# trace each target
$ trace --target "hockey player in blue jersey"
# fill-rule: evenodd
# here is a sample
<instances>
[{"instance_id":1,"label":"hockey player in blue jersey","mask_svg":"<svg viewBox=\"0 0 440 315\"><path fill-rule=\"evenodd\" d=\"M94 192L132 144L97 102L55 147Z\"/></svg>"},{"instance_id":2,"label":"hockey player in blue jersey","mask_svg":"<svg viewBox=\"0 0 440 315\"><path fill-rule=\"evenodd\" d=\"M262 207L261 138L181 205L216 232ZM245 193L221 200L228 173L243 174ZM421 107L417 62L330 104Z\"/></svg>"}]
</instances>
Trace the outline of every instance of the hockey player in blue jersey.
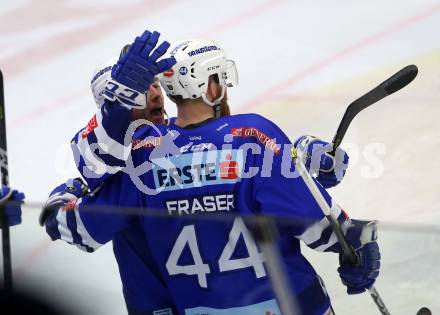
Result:
<instances>
[{"instance_id":1,"label":"hockey player in blue jersey","mask_svg":"<svg viewBox=\"0 0 440 315\"><path fill-rule=\"evenodd\" d=\"M129 313L133 313L134 304L138 311L143 307L137 302L131 302L130 294L131 290L126 289L126 283L132 282L139 277L130 273L137 268L124 268L123 259L120 263L120 256L124 257L127 261L127 253L118 249L126 247L126 243L131 243L130 247L136 249L131 251L131 254L142 256L141 244L138 240L136 243L126 241L127 230L114 240L113 244L120 269L123 285L124 283L124 292L127 302ZM164 112L163 107L163 100L161 90L157 85L157 80L155 80L148 90L147 95L147 107L144 109L136 109L132 110L132 118L144 118L156 124L164 124L163 115L151 115L152 113L160 111ZM92 92L99 109L103 106L106 100L103 95L106 81L110 78L110 75L112 66L107 63L97 68L95 72L91 84ZM321 184L327 183L328 187L336 185L340 181L336 179L334 172L321 172L318 178ZM143 295L149 295L153 299L160 301L164 299L161 295L161 290L156 290L154 293L149 290L141 290L142 286L137 285L140 289L138 292L142 292ZM78 180L74 180L67 184L63 184L51 194L56 195L62 190L75 185L82 185ZM225 116L229 115L229 109L226 97L221 100L221 116ZM320 166L323 171L325 167L330 168L332 160L323 158ZM84 177L91 185L92 189L97 188L97 181L93 178L89 181L86 175ZM325 143L318 139L307 137L301 137L297 142L311 139L315 142L320 143ZM147 300L141 298L141 294L139 293L136 300ZM76 143L79 141L89 141L78 137ZM100 121L97 126L98 130L102 125ZM149 283L147 287L152 287L152 283ZM78 190L81 196L83 190ZM91 135L95 132L91 130ZM79 145L80 152L82 147ZM80 172L83 169L79 167ZM150 310L144 310L146 313ZM144 267L143 273L146 272Z\"/></svg>"},{"instance_id":2,"label":"hockey player in blue jersey","mask_svg":"<svg viewBox=\"0 0 440 315\"><path fill-rule=\"evenodd\" d=\"M72 142L72 146L74 154L74 159L81 174L86 180L89 187L92 191L102 183L102 172L109 171L109 174L119 170L125 150L119 143L121 139L105 126L118 123L123 129L128 119L135 120L141 119L150 124L162 124L169 123L169 117L165 118L164 100L162 90L159 85L158 78L150 74L144 88L146 90L137 94L137 105L128 111L120 106L113 106L110 111L110 106L113 102L106 101L104 94L104 88L111 79L110 73L117 64L113 65L114 60L110 60L98 66L94 71L91 82L91 90L98 110L83 129L76 135ZM155 67L161 67L161 69L153 69L155 74L171 66L169 59L157 62L158 57L164 54L169 44L166 42L156 47L159 36L159 32L154 32L149 42L152 47L146 62L155 64ZM121 51L119 58L123 59L130 45L125 45ZM89 159L86 164L84 159ZM121 119L124 123L120 124Z\"/></svg>"},{"instance_id":3,"label":"hockey player in blue jersey","mask_svg":"<svg viewBox=\"0 0 440 315\"><path fill-rule=\"evenodd\" d=\"M166 77L161 79L164 88L178 106L178 116L174 126L143 129L137 136L146 145L133 148L131 157L135 167L145 162L150 163L149 172L135 175L129 167L111 177L95 194L81 198L75 205L48 213L47 229L54 239L59 238L59 231L67 226L76 226L76 240L94 248L112 239L119 231L131 229L135 217L122 214L106 214L87 211L87 206L149 207L149 212L154 211L155 217L141 216L143 231L159 272L180 312L187 314L237 314L280 313L273 291L270 287L264 265L264 260L242 219L236 218L232 222L216 223L200 219L200 215L211 216L222 213L239 214L246 216L271 215L297 221L295 226L280 226L280 248L290 284L303 314L323 314L329 312L330 302L317 276L300 252L299 239L317 250L340 252L339 247L325 219L301 179L296 176L290 158L291 142L273 123L257 115L239 115L228 117L218 117L216 108L228 85L234 84L234 65L225 59L224 51L216 44L209 41L188 41L177 44L170 52L179 62ZM361 221L349 220L323 189L323 193L342 225L347 238L362 258L360 266L340 266L339 272L350 293L359 293L372 285L378 273L379 257L373 225ZM174 144L180 151L171 156L150 158L161 144L160 139L167 133L174 133ZM148 195L138 192L149 188L152 194Z\"/></svg>"},{"instance_id":4,"label":"hockey player in blue jersey","mask_svg":"<svg viewBox=\"0 0 440 315\"><path fill-rule=\"evenodd\" d=\"M119 233L113 238L113 249L118 265L123 286L123 293L129 315L148 315L155 314L168 315L173 314L174 307L169 295L161 280L156 274L156 269L151 263L151 255L145 245L145 239L141 233L136 233L134 226L131 230L126 230ZM145 97L145 108L137 108L132 110L130 116L131 120L144 119L155 124L166 124L163 93L156 76L148 87ZM47 203L48 208L79 198L97 188L102 182L93 177L84 177L87 181L87 185L79 178L70 180L57 187L51 192L51 196ZM103 95L104 87L109 79L113 63L107 62L97 67L91 79L91 89L99 113L93 117L88 124L88 128L92 129L96 122L108 124L107 107ZM78 136L84 142L77 142L83 145L80 149L87 146L88 152L92 152L89 147L99 139L101 143L108 145L100 147L104 151L114 143L105 131L98 134L92 131L88 137L82 139L82 134L89 129L84 129ZM60 233L58 237L74 243L77 239L74 232L67 231L67 233ZM80 249L90 252L94 250L85 244L76 244ZM158 39L158 32L150 40L153 48ZM128 44L120 52L120 59L127 52ZM43 212L39 222L43 225L46 219ZM167 49L157 47L162 54ZM154 53L152 57L154 62Z\"/></svg>"}]
</instances>

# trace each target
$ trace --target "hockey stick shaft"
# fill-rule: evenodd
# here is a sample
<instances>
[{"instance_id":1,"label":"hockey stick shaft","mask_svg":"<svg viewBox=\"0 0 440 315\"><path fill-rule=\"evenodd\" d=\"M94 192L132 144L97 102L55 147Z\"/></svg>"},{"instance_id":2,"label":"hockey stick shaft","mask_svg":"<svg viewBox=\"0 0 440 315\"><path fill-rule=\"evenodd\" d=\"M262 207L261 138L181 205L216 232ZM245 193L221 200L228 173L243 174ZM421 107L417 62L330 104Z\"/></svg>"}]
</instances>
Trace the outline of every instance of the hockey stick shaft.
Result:
<instances>
[{"instance_id":1,"label":"hockey stick shaft","mask_svg":"<svg viewBox=\"0 0 440 315\"><path fill-rule=\"evenodd\" d=\"M297 157L295 160L296 167L300 175L303 179L305 183L312 195L316 201L332 227L333 230L343 251L344 259L349 261L354 264L357 264L358 258L353 248L347 242L343 233L341 226L335 217L332 215L330 207L327 203L325 199L314 181L309 173L306 169L302 161L302 157ZM374 286L368 290L372 298L376 304L381 314L386 315L390 315L390 314L379 294Z\"/></svg>"},{"instance_id":2,"label":"hockey stick shaft","mask_svg":"<svg viewBox=\"0 0 440 315\"><path fill-rule=\"evenodd\" d=\"M373 104L401 89L414 80L418 73L418 68L414 65L408 65L383 82L373 89L350 104L346 110L335 135L332 142L333 146L333 150L330 154L334 155L336 148L340 145L351 122L359 112Z\"/></svg>"},{"instance_id":3,"label":"hockey stick shaft","mask_svg":"<svg viewBox=\"0 0 440 315\"><path fill-rule=\"evenodd\" d=\"M272 287L274 291L282 315L304 315L300 310L296 300L292 298L290 294L292 288L289 284L284 265L281 260L281 254L276 244L278 237L277 228L274 219L266 216L260 216L256 217L253 217L252 220L246 219L249 224L252 228L253 235L264 255L266 267Z\"/></svg>"},{"instance_id":4,"label":"hockey stick shaft","mask_svg":"<svg viewBox=\"0 0 440 315\"><path fill-rule=\"evenodd\" d=\"M0 72L0 159L1 181L2 186L9 186L8 168L7 153L6 132L5 109L4 97L3 78L1 71ZM10 233L9 227L7 223L7 219L5 215L4 208L0 208L2 236L2 249L3 257L4 279L4 286L7 292L11 292L13 287L12 282L12 269L11 258Z\"/></svg>"},{"instance_id":5,"label":"hockey stick shaft","mask_svg":"<svg viewBox=\"0 0 440 315\"><path fill-rule=\"evenodd\" d=\"M336 149L340 145L351 122L359 112L389 95L401 89L414 80L418 73L418 68L414 65L410 65L405 67L383 82L376 87L350 104L346 110L335 135L332 142L333 146L333 150L330 154L334 156ZM323 196L305 167L302 161L302 157L298 157L295 161L296 166L301 176L332 227L333 230L343 251L343 260L351 262L353 264L357 264L359 259L356 253L346 240L340 225L336 218L332 215L330 207L325 200ZM368 291L376 304L381 314L386 315L390 314L375 287L373 286Z\"/></svg>"}]
</instances>

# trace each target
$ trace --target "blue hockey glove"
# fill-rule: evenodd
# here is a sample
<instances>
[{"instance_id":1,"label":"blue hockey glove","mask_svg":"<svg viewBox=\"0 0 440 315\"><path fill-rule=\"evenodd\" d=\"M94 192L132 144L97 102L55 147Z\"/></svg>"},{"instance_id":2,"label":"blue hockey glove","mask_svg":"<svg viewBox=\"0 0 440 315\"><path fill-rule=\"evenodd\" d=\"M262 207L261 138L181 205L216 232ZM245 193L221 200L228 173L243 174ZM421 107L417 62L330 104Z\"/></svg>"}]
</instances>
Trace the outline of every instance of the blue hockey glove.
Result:
<instances>
[{"instance_id":1,"label":"blue hockey glove","mask_svg":"<svg viewBox=\"0 0 440 315\"><path fill-rule=\"evenodd\" d=\"M24 202L25 194L20 192L16 190L12 190L8 187L0 187L0 206L4 206L4 212L7 224L7 226L12 226L17 225L21 223L21 216L22 212L21 210L21 206ZM3 225L2 223L0 227Z\"/></svg>"},{"instance_id":2,"label":"blue hockey glove","mask_svg":"<svg viewBox=\"0 0 440 315\"><path fill-rule=\"evenodd\" d=\"M175 57L165 58L158 61L156 60L164 55L170 45L167 41L162 42L159 46L156 47L160 34L154 30L153 34L146 30L140 37L137 37L126 53L121 55L117 63L112 67L111 78L107 82L105 87L104 96L111 101L119 101L121 105L129 109L136 108L145 108L146 104L146 98L145 94L152 83L155 75L171 68L176 62Z\"/></svg>"},{"instance_id":3,"label":"blue hockey glove","mask_svg":"<svg viewBox=\"0 0 440 315\"><path fill-rule=\"evenodd\" d=\"M378 245L376 241L377 237L377 229L375 221L367 221L351 220L352 225L348 230L346 236L347 241L355 250L359 258L359 263L356 265L343 261L343 255L340 253L340 267L337 269L344 285L347 286L347 294L358 294L363 292L367 289L371 288L379 274L381 254L380 254Z\"/></svg>"},{"instance_id":4,"label":"blue hockey glove","mask_svg":"<svg viewBox=\"0 0 440 315\"><path fill-rule=\"evenodd\" d=\"M70 202L74 207L77 199L85 195L89 192L87 185L79 178L74 178L76 179L71 179L64 183L58 186L51 192L47 201L40 214L39 221L40 225L44 226L48 218L53 212L58 210L61 206L69 206Z\"/></svg>"},{"instance_id":5,"label":"blue hockey glove","mask_svg":"<svg viewBox=\"0 0 440 315\"><path fill-rule=\"evenodd\" d=\"M325 188L330 188L339 184L342 180L348 167L349 155L342 149L338 147L334 157L329 154L333 149L331 144L318 138L311 136L303 136L294 141L294 147L297 151L297 154L301 154L304 158L303 162L307 170L314 176L316 176L317 181Z\"/></svg>"}]
</instances>

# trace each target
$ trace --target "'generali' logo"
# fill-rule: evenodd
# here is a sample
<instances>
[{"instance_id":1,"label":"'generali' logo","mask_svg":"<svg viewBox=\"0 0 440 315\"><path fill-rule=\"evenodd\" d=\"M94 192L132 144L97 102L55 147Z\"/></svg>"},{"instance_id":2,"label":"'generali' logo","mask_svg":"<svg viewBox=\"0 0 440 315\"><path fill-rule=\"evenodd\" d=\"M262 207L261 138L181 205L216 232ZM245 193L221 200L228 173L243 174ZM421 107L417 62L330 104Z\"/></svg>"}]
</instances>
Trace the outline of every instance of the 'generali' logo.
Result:
<instances>
[{"instance_id":1,"label":"'generali' logo","mask_svg":"<svg viewBox=\"0 0 440 315\"><path fill-rule=\"evenodd\" d=\"M272 151L276 154L278 155L279 154L281 150L280 146L276 144L276 139L273 139L260 130L256 128L252 127L243 127L241 128L231 128L231 133L233 137L250 137L255 138L267 148Z\"/></svg>"},{"instance_id":2,"label":"'generali' logo","mask_svg":"<svg viewBox=\"0 0 440 315\"><path fill-rule=\"evenodd\" d=\"M148 137L148 138L140 140L141 139L136 139L132 141L133 150L136 150L144 148L154 148L160 146L162 142L162 138L160 137Z\"/></svg>"}]
</instances>

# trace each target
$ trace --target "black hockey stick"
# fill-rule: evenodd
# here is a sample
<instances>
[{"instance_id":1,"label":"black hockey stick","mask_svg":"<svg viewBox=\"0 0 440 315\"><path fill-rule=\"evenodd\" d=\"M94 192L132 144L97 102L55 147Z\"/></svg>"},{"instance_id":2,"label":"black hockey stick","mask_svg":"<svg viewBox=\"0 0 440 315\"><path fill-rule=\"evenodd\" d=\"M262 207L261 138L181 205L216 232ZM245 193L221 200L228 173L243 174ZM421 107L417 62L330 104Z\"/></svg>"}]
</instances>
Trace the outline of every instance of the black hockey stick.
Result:
<instances>
[{"instance_id":1,"label":"black hockey stick","mask_svg":"<svg viewBox=\"0 0 440 315\"><path fill-rule=\"evenodd\" d=\"M334 155L336 149L341 143L350 124L357 114L364 109L393 93L401 89L414 80L418 73L418 68L414 65L409 65L402 69L373 89L350 104L346 110L335 135L332 142L333 146L333 150L330 154Z\"/></svg>"},{"instance_id":2,"label":"black hockey stick","mask_svg":"<svg viewBox=\"0 0 440 315\"><path fill-rule=\"evenodd\" d=\"M415 79L418 73L418 68L414 65L408 65L380 84L375 88L351 103L346 110L335 135L332 142L333 146L333 150L330 154L334 155L337 148L341 143L350 124L355 117L359 112L389 95L401 89L406 86ZM354 264L357 264L359 259L354 251L346 241L339 223L332 215L328 216L326 215L331 224L339 242L343 250L343 260L348 261ZM368 290L374 301L382 314L390 314L374 286ZM422 307L417 313L417 315L430 315L431 311L427 307Z\"/></svg>"},{"instance_id":3,"label":"black hockey stick","mask_svg":"<svg viewBox=\"0 0 440 315\"><path fill-rule=\"evenodd\" d=\"M3 78L2 72L0 70L0 160L1 182L2 186L9 186L8 168L7 153L6 132L5 109L4 99ZM11 253L9 227L6 221L5 213L3 208L0 208L0 218L2 233L2 247L3 257L4 279L4 286L8 293L12 291L12 276Z\"/></svg>"},{"instance_id":4,"label":"black hockey stick","mask_svg":"<svg viewBox=\"0 0 440 315\"><path fill-rule=\"evenodd\" d=\"M349 262L354 265L359 265L359 257L352 246L350 246L345 238L344 233L339 222L333 215L330 207L308 171L305 167L302 161L303 160L302 156L294 157L296 167L313 197L316 201L329 222L336 237L342 249L342 253L341 264L345 262ZM390 314L376 289L372 286L368 291L382 315L390 315Z\"/></svg>"},{"instance_id":5,"label":"black hockey stick","mask_svg":"<svg viewBox=\"0 0 440 315\"><path fill-rule=\"evenodd\" d=\"M369 92L356 100L349 105L340 123L333 141L333 150L330 154L334 155L337 148L341 143L344 136L351 122L358 113L369 106L389 95L399 90L407 85L417 76L418 69L415 65L411 65L404 68L398 72ZM354 249L348 243L345 237L340 224L332 214L329 206L308 172L299 157L295 162L305 183L322 210L331 225L334 232L342 249L342 256L341 263L345 262L349 262L354 265L359 264L359 258ZM376 289L373 285L368 291L382 315L391 315ZM425 309L422 308L419 312Z\"/></svg>"}]
</instances>

